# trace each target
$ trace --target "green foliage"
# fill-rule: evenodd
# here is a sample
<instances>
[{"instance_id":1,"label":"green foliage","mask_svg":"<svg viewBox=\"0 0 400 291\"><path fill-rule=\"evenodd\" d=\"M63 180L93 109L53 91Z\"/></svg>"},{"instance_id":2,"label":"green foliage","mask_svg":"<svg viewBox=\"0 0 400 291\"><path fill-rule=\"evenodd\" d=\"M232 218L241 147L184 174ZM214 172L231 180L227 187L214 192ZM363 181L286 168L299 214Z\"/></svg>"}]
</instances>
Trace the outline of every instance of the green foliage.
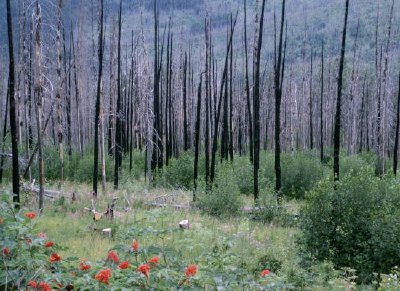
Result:
<instances>
[{"instance_id":1,"label":"green foliage","mask_svg":"<svg viewBox=\"0 0 400 291\"><path fill-rule=\"evenodd\" d=\"M174 158L170 160L168 165L156 175L156 182L158 185L169 186L175 188L191 189L193 186L194 157L188 152L184 152L178 158Z\"/></svg>"},{"instance_id":2,"label":"green foliage","mask_svg":"<svg viewBox=\"0 0 400 291\"><path fill-rule=\"evenodd\" d=\"M272 273L261 278L259 271L255 273L245 269L236 267L240 258L232 252L233 244L230 238L203 248L207 250L198 259L195 272L187 273L187 266L194 263L180 259L180 253L174 249L152 244L142 245L141 236L150 234L161 239L181 230L165 228L160 230L137 227L120 233L126 235L128 239L139 239L139 246L137 250L132 249L130 244L122 243L112 247L113 257L104 253L103 258L96 262L84 260L66 255L59 256L60 251L69 251L44 233L38 233L37 224L38 217L26 217L27 210L23 209L15 214L10 202L12 198L8 195L1 196L0 245L2 250L0 257L0 289L23 290L36 283L38 288L45 291L43 284L47 284L48 288L57 289L64 288L78 290L174 290L178 289L187 290L220 290L224 289L233 290L256 290L291 289L292 287L284 278ZM149 264L148 273L140 271L139 266ZM278 269L280 263L276 260L271 262L271 267ZM99 275L106 270L110 274L100 279ZM267 264L264 257L259 263ZM121 262L126 262L126 268L122 267ZM156 257L156 262L150 263L151 259ZM106 259L108 256L116 261ZM53 245L46 245L51 241Z\"/></svg>"},{"instance_id":3,"label":"green foliage","mask_svg":"<svg viewBox=\"0 0 400 291\"><path fill-rule=\"evenodd\" d=\"M248 156L238 156L234 158L233 164L233 168L236 179L237 184L241 194L250 195L253 193L254 182L253 175L253 166L251 162L250 161Z\"/></svg>"},{"instance_id":4,"label":"green foliage","mask_svg":"<svg viewBox=\"0 0 400 291\"><path fill-rule=\"evenodd\" d=\"M369 167L348 175L342 176L335 189L331 180L327 179L318 184L315 189L309 192L306 198L306 202L302 210L301 224L303 231L303 235L300 241L303 251L304 262L316 259L320 261L331 260L337 268L347 267L357 270L358 282L371 282L373 272L382 273L388 273L400 260L400 255L398 248L400 241L400 225L398 221L400 205L399 186L394 180L382 180L374 176L373 170Z\"/></svg>"},{"instance_id":5,"label":"green foliage","mask_svg":"<svg viewBox=\"0 0 400 291\"><path fill-rule=\"evenodd\" d=\"M381 282L380 282L378 290L381 291L392 291L399 290L400 288L400 272L398 267L395 267L391 272L390 274L381 276Z\"/></svg>"},{"instance_id":6,"label":"green foliage","mask_svg":"<svg viewBox=\"0 0 400 291\"><path fill-rule=\"evenodd\" d=\"M272 223L280 226L289 227L295 226L297 223L297 219L296 215L288 210L286 201L281 201L278 203L277 197L274 193L273 187L269 185L266 191L263 191L261 198L258 202L258 206L251 215L254 220L263 222L264 223Z\"/></svg>"},{"instance_id":7,"label":"green foliage","mask_svg":"<svg viewBox=\"0 0 400 291\"><path fill-rule=\"evenodd\" d=\"M304 152L294 152L290 153L283 153L281 157L282 179L282 194L289 199L297 198L295 199L304 198L305 192L313 188L313 186L323 177L326 172L326 170L320 162L318 157L312 153ZM275 181L274 158L273 154L267 153L262 156L261 162L260 177L267 177L269 181L273 182ZM261 187L266 185L261 184Z\"/></svg>"},{"instance_id":8,"label":"green foliage","mask_svg":"<svg viewBox=\"0 0 400 291\"><path fill-rule=\"evenodd\" d=\"M211 215L222 216L231 216L238 213L242 205L242 201L240 197L240 192L232 167L226 163L220 166L214 183L210 191L209 188L204 181L199 181L199 185L197 190L198 200L196 204L202 211Z\"/></svg>"}]
</instances>

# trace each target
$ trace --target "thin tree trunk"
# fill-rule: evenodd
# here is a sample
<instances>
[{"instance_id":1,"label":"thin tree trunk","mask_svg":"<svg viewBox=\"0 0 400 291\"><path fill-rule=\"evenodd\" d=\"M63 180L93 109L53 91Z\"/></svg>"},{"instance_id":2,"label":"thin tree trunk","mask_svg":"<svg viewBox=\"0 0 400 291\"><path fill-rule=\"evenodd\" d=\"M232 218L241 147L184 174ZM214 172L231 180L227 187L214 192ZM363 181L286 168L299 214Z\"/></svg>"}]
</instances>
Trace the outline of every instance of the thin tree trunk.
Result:
<instances>
[{"instance_id":1,"label":"thin tree trunk","mask_svg":"<svg viewBox=\"0 0 400 291\"><path fill-rule=\"evenodd\" d=\"M97 197L98 189L97 190L98 178L98 174L99 142L99 125L101 102L101 86L102 82L103 60L103 0L100 0L100 30L99 34L98 55L99 64L98 73L97 91L96 98L95 112L94 135L94 156L93 179L93 192L95 197Z\"/></svg>"},{"instance_id":2,"label":"thin tree trunk","mask_svg":"<svg viewBox=\"0 0 400 291\"><path fill-rule=\"evenodd\" d=\"M247 36L247 8L246 1L248 0L244 0L244 34L245 56L245 82L246 100L248 119L249 140L250 160L253 164L253 158L254 154L253 152L254 148L253 141L253 124L251 106L250 87L249 83L248 62L248 57Z\"/></svg>"},{"instance_id":3,"label":"thin tree trunk","mask_svg":"<svg viewBox=\"0 0 400 291\"><path fill-rule=\"evenodd\" d=\"M259 28L257 38L255 45L254 76L254 97L253 101L254 119L254 151L253 170L254 188L253 192L254 196L254 200L257 202L259 194L259 184L258 179L260 159L259 160L260 150L260 65L261 53L263 34L264 14L265 6L265 0L263 0L262 3L261 14L259 22Z\"/></svg>"},{"instance_id":4,"label":"thin tree trunk","mask_svg":"<svg viewBox=\"0 0 400 291\"><path fill-rule=\"evenodd\" d=\"M9 105L10 115L11 138L12 144L12 180L13 200L15 208L19 209L20 197L20 190L19 185L20 181L19 172L19 164L18 160L19 156L18 149L18 139L16 110L15 95L15 78L14 59L13 36L12 20L11 5L10 0L7 0L7 16L8 36L9 58L9 80L8 82L10 107Z\"/></svg>"},{"instance_id":5,"label":"thin tree trunk","mask_svg":"<svg viewBox=\"0 0 400 291\"><path fill-rule=\"evenodd\" d=\"M200 118L201 110L201 97L202 81L202 77L203 73L201 73L200 78L200 82L198 87L197 110L196 120L195 133L195 148L194 169L194 183L193 202L197 201L196 200L196 192L197 187L198 169L199 152L200 144L200 128L201 116Z\"/></svg>"},{"instance_id":6,"label":"thin tree trunk","mask_svg":"<svg viewBox=\"0 0 400 291\"><path fill-rule=\"evenodd\" d=\"M122 0L120 0L119 14L118 35L118 50L117 54L118 54L117 60L118 64L117 65L117 98L116 121L115 146L115 152L114 175L114 189L117 190L119 183L119 174L122 158L122 134L121 136L122 130L122 112L121 77L121 31L122 21L121 17L122 13Z\"/></svg>"},{"instance_id":7,"label":"thin tree trunk","mask_svg":"<svg viewBox=\"0 0 400 291\"><path fill-rule=\"evenodd\" d=\"M281 110L282 88L283 81L285 61L285 52L282 57L283 39L283 32L285 21L285 5L286 1L283 0L282 5L280 34L279 39L278 53L277 60L275 57L275 75L274 79L275 85L275 174L276 178L275 185L275 190L278 196L278 200L279 202L282 194L281 191L282 184L281 177L281 164L280 164L281 146L280 140L281 126L280 114ZM286 40L285 42L285 51L286 49Z\"/></svg>"},{"instance_id":8,"label":"thin tree trunk","mask_svg":"<svg viewBox=\"0 0 400 291\"><path fill-rule=\"evenodd\" d=\"M9 80L8 83L6 98L6 104L4 116L3 130L2 147L2 151L3 153L5 149L5 145L7 134L7 126L9 106L9 91L10 89ZM5 156L3 155L1 155L0 160L0 184L2 183L3 173L4 162Z\"/></svg>"},{"instance_id":9,"label":"thin tree trunk","mask_svg":"<svg viewBox=\"0 0 400 291\"><path fill-rule=\"evenodd\" d=\"M38 139L37 141L38 147L39 179L39 211L42 212L44 205L44 166L43 155L42 132L42 91L43 89L41 57L41 27L42 23L41 12L41 8L38 0L36 0L35 15L35 21L36 19L35 28L35 67L36 65L35 74L36 72L35 81L35 87L36 115L37 129Z\"/></svg>"},{"instance_id":10,"label":"thin tree trunk","mask_svg":"<svg viewBox=\"0 0 400 291\"><path fill-rule=\"evenodd\" d=\"M324 41L322 41L321 56L321 90L320 109L320 159L322 163L324 159L324 136L323 131L324 133L323 118L323 114L324 94Z\"/></svg>"},{"instance_id":11,"label":"thin tree trunk","mask_svg":"<svg viewBox=\"0 0 400 291\"><path fill-rule=\"evenodd\" d=\"M337 90L337 98L335 118L334 131L334 163L333 167L334 173L334 179L335 181L339 180L339 166L340 144L340 140L341 118L341 102L343 86L343 79L344 63L346 44L347 22L348 16L349 0L346 0L345 10L344 27L342 37L341 58L340 56L339 70Z\"/></svg>"},{"instance_id":12,"label":"thin tree trunk","mask_svg":"<svg viewBox=\"0 0 400 291\"><path fill-rule=\"evenodd\" d=\"M397 107L396 124L395 143L394 147L393 160L393 172L395 176L397 174L398 154L399 137L400 121L400 73L399 75L399 88L397 102Z\"/></svg>"},{"instance_id":13,"label":"thin tree trunk","mask_svg":"<svg viewBox=\"0 0 400 291\"><path fill-rule=\"evenodd\" d=\"M64 161L63 138L63 111L62 113L63 107L63 101L62 94L63 86L62 84L63 82L61 74L61 65L62 61L61 48L61 42L62 14L62 10L63 0L58 0L58 11L57 32L56 36L57 58L57 89L56 93L57 107L57 139L59 148L60 168L60 187L64 182Z\"/></svg>"}]
</instances>

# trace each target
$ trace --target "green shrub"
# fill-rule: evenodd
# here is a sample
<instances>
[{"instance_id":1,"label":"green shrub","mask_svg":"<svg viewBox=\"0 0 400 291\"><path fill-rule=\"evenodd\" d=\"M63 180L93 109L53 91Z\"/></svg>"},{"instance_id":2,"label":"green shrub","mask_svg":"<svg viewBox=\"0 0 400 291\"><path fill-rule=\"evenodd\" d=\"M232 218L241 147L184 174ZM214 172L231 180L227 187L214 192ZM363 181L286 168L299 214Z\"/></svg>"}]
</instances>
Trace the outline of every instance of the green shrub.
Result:
<instances>
[{"instance_id":1,"label":"green shrub","mask_svg":"<svg viewBox=\"0 0 400 291\"><path fill-rule=\"evenodd\" d=\"M374 163L372 160L368 159L364 159L362 156L358 155L346 156L348 155L344 155L340 157L340 175L341 177L351 173L357 173L366 168L374 169Z\"/></svg>"},{"instance_id":2,"label":"green shrub","mask_svg":"<svg viewBox=\"0 0 400 291\"><path fill-rule=\"evenodd\" d=\"M250 161L248 156L240 156L242 157L237 156L239 157L235 157L233 164L233 168L237 183L240 193L243 194L249 195L253 193L253 166Z\"/></svg>"},{"instance_id":3,"label":"green shrub","mask_svg":"<svg viewBox=\"0 0 400 291\"><path fill-rule=\"evenodd\" d=\"M185 152L180 155L178 159L174 158L170 160L168 165L156 175L156 181L158 185L165 186L170 186L174 188L178 188L191 189L193 185L194 158L189 152Z\"/></svg>"},{"instance_id":4,"label":"green shrub","mask_svg":"<svg viewBox=\"0 0 400 291\"><path fill-rule=\"evenodd\" d=\"M235 180L236 179L232 169L226 162L219 167L218 174L212 187L211 191L206 189L208 188L203 181L199 181L199 186L197 191L198 199L196 204L202 211L211 215L220 216L231 216L238 213L242 205L239 188Z\"/></svg>"},{"instance_id":5,"label":"green shrub","mask_svg":"<svg viewBox=\"0 0 400 291\"><path fill-rule=\"evenodd\" d=\"M292 153L283 153L281 157L282 179L282 194L286 197L291 199L294 198L298 199L300 198L304 198L306 191L312 189L315 184L322 179L327 169L320 163L319 158L311 153L303 152L294 152ZM275 179L274 160L274 156L268 153L262 156L261 162L260 177L266 177L269 181L274 183ZM265 187L265 184L260 184L260 187Z\"/></svg>"},{"instance_id":6,"label":"green shrub","mask_svg":"<svg viewBox=\"0 0 400 291\"><path fill-rule=\"evenodd\" d=\"M400 186L393 180L385 181L375 177L373 170L369 167L349 175L342 175L335 189L331 180L327 179L318 184L316 188L309 192L306 197L306 202L302 209L301 225L303 233L300 243L302 247L304 262L315 260L321 261L328 260L332 261L336 268L348 267L357 270L358 283L371 282L373 272L382 273L388 273L400 260L400 254L398 246L400 245L400 224L398 220L400 213Z\"/></svg>"}]
</instances>

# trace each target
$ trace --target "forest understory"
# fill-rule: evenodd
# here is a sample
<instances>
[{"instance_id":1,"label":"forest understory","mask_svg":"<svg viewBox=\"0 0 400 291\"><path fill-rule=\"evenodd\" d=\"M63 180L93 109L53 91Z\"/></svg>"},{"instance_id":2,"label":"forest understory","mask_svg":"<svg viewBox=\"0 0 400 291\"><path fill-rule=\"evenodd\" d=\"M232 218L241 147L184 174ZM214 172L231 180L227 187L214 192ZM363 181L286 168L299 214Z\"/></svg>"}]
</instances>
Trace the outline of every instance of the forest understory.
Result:
<instances>
[{"instance_id":1,"label":"forest understory","mask_svg":"<svg viewBox=\"0 0 400 291\"><path fill-rule=\"evenodd\" d=\"M93 0L0 0L0 290L396 290L400 290L400 181L397 174L400 130L400 9L398 0L274 0Z\"/></svg>"}]
</instances>

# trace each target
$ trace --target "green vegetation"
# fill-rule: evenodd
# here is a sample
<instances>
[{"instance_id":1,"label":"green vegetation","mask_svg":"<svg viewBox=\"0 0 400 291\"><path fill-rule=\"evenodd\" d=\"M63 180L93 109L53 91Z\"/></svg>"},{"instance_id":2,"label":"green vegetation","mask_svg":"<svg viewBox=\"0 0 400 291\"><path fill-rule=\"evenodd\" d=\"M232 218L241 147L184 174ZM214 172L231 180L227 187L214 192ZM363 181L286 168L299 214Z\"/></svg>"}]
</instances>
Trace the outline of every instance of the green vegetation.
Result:
<instances>
[{"instance_id":1,"label":"green vegetation","mask_svg":"<svg viewBox=\"0 0 400 291\"><path fill-rule=\"evenodd\" d=\"M218 164L215 184L211 187L205 183L204 172L200 170L200 177L196 193L197 201L190 207L193 193L192 182L192 155L184 153L159 172L153 185L145 184L141 177L144 166L144 156L137 152L133 155L135 167L129 174L129 159L124 160L120 190L112 193L118 198L113 221L103 217L98 221L93 221L93 214L83 208L91 206L90 182L91 162L78 156L70 161L69 167L75 163L76 178L68 173L68 180L63 186L61 196L53 200L47 199L44 213L31 221L23 216L29 209L24 208L14 216L9 205L11 197L3 195L1 204L0 245L2 249L7 248L8 254L2 256L0 285L12 287L21 278L19 285L24 288L30 280L49 283L56 290L58 284L82 289L135 288L165 290L186 289L272 290L281 289L306 290L395 290L399 288L398 271L395 267L399 260L398 247L400 241L398 220L400 205L398 180L390 175L380 180L375 174L376 163L373 156L365 154L343 158L341 179L334 188L331 178L330 160L322 164L314 152L285 153L282 157L284 199L278 204L273 188L273 155L267 152L262 155L262 166L260 199L256 208L251 208L252 167L247 156L235 156L233 162ZM160 257L160 264L150 270L149 280L137 268L155 256ZM112 250L117 253L121 262L126 260L129 264L128 271L106 261L107 253ZM100 194L95 202L96 210L103 213L112 200L111 196ZM110 268L112 275L107 286L97 281L95 276L104 268ZM48 185L57 184L57 167L48 164ZM30 193L23 193L23 205L36 205L36 198ZM184 276L185 269L193 263L199 269L194 277ZM53 252L61 256L61 262L51 264L48 259ZM188 230L179 229L178 222L188 218L190 226ZM79 270L82 258L92 267L89 271ZM133 240L139 242L140 250L137 254L130 249ZM154 201L172 205L155 209L150 206ZM112 237L104 236L100 231L105 228L112 228ZM52 248L45 248L46 241L56 242ZM264 269L270 272L266 277L259 277ZM57 153L46 153L47 158L53 155L57 161ZM38 233L46 233L47 239L39 238ZM88 180L80 184L78 178L85 180L86 172ZM204 167L204 159L200 159L200 167ZM32 243L27 245L25 239L32 239ZM176 205L186 206L177 210ZM74 192L76 200L70 200Z\"/></svg>"},{"instance_id":2,"label":"green vegetation","mask_svg":"<svg viewBox=\"0 0 400 291\"><path fill-rule=\"evenodd\" d=\"M348 267L354 269L359 283L370 283L374 278L373 273L388 273L400 260L398 248L400 241L400 227L398 220L400 213L400 206L399 185L397 181L392 179L382 180L374 176L371 168L366 168L343 177L334 187L332 182L328 179L323 181L315 188L307 194L306 201L302 210L302 217L301 228L303 232L302 240L307 260L332 261L336 267Z\"/></svg>"}]
</instances>

